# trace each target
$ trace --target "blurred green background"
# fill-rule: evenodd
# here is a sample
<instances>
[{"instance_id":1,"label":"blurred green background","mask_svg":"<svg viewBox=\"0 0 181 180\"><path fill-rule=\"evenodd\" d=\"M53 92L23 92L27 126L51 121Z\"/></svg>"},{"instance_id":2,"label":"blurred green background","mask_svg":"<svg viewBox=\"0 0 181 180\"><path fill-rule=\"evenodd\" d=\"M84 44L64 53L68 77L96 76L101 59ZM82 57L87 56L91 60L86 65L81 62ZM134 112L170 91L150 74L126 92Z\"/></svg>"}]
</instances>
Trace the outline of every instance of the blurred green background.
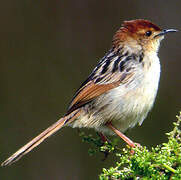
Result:
<instances>
[{"instance_id":1,"label":"blurred green background","mask_svg":"<svg viewBox=\"0 0 181 180\"><path fill-rule=\"evenodd\" d=\"M129 20L139 18L149 19L164 28L170 28L181 29L181 1L174 0L170 1L156 0L158 1L132 0L125 1L121 0L108 1L86 0L69 0L63 1L54 0L50 1L46 0L42 1L18 0L8 0L0 2L0 79L1 85L0 102L0 118L1 122L0 131L0 160L2 161L32 138L54 122L65 113L68 104L79 85L88 76L98 61L107 51L111 46L112 37L115 32L120 26L123 20ZM91 180L96 179L101 172L103 167L108 167L114 164L114 158L110 157L104 162L101 161L102 155L98 154L92 157L87 154L90 144L82 143L76 129L64 128L59 132L29 154L12 166L4 168L0 168L0 178L4 180L36 180L40 179L47 180ZM126 134L135 141L150 147L166 141L165 133L171 130L172 126L172 121L175 120L175 116L181 108L181 76L180 72L181 62L181 32L173 34L169 34L162 43L159 55L161 59L162 71L159 90L155 105L152 111L141 127L137 127ZM86 131L87 132L96 135L94 131ZM120 144L126 145L121 139Z\"/></svg>"}]
</instances>

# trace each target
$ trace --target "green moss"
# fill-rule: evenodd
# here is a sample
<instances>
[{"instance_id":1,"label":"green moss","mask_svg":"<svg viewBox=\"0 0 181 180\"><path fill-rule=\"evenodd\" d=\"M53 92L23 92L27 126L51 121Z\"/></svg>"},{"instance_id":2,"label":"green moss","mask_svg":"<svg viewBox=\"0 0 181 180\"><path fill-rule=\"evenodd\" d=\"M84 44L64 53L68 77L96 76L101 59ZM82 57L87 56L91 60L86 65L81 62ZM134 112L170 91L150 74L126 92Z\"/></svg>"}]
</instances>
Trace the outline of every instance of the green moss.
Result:
<instances>
[{"instance_id":1,"label":"green moss","mask_svg":"<svg viewBox=\"0 0 181 180\"><path fill-rule=\"evenodd\" d=\"M115 180L119 179L132 180L136 179L145 180L181 180L181 132L180 128L181 124L181 113L177 118L177 122L173 123L174 127L172 131L166 134L168 137L168 142L162 144L155 147L150 150L146 147L138 147L134 148L134 154L129 152L131 148L127 147L121 150L117 147L116 142L110 143L107 142L102 146L100 138L95 139L91 136L87 136L83 135L83 139L87 142L92 143L94 148L91 150L91 154L94 154L96 152L103 152L104 154L112 152L114 154L119 157L119 161L115 162L115 166L108 169L103 168L103 172L99 177L100 180Z\"/></svg>"},{"instance_id":2,"label":"green moss","mask_svg":"<svg viewBox=\"0 0 181 180\"><path fill-rule=\"evenodd\" d=\"M181 114L176 118L178 119L176 123L174 123L174 130L167 134L168 138L168 142L162 144L155 147L150 150L149 151L147 147L135 148L134 149L135 152L132 156L129 149L123 149L123 153L116 154L120 157L119 163L118 161L115 166L108 169L103 169L103 173L99 177L100 180L121 179L140 179L145 180L149 179L154 180L181 180L181 131L179 128L181 121Z\"/></svg>"}]
</instances>

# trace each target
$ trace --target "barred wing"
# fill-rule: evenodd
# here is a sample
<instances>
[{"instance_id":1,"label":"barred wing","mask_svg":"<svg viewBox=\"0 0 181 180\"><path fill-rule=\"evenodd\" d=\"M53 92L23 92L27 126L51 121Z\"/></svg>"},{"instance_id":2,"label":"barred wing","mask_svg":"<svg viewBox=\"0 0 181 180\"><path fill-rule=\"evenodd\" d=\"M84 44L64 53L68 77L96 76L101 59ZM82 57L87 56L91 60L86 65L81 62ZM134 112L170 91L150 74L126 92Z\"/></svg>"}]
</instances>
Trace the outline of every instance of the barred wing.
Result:
<instances>
[{"instance_id":1,"label":"barred wing","mask_svg":"<svg viewBox=\"0 0 181 180\"><path fill-rule=\"evenodd\" d=\"M136 66L140 63L138 59L134 54L130 55L127 53L117 53L113 52L115 53L110 53L103 58L93 71L86 81L84 82L76 93L68 109L67 114L68 114L90 102L97 97L110 90L117 87L122 84L127 83L135 73L134 72Z\"/></svg>"}]
</instances>

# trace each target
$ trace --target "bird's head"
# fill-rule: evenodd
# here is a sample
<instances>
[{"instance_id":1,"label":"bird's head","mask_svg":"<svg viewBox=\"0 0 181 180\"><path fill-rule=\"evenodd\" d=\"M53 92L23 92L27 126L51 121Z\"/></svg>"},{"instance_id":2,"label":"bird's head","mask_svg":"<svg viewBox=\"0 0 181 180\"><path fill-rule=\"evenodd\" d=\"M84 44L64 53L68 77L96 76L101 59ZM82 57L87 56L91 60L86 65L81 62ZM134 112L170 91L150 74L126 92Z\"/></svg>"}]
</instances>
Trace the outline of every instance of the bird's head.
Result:
<instances>
[{"instance_id":1,"label":"bird's head","mask_svg":"<svg viewBox=\"0 0 181 180\"><path fill-rule=\"evenodd\" d=\"M113 38L113 47L118 48L120 47L118 46L125 46L133 51L137 51L141 50L146 51L157 52L159 48L160 42L164 37L165 34L169 32L175 32L178 30L171 29L163 30L159 27L151 22L147 20L139 19L136 20L126 21L125 20L122 26L116 33Z\"/></svg>"}]
</instances>

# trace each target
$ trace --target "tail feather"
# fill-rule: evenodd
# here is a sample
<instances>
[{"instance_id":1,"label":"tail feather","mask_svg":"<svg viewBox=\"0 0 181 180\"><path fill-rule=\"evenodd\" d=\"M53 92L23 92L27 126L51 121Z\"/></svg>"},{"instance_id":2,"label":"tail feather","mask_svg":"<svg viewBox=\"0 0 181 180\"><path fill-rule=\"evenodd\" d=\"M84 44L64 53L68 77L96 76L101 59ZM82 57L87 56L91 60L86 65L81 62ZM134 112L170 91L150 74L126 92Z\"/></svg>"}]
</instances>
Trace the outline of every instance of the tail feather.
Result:
<instances>
[{"instance_id":1,"label":"tail feather","mask_svg":"<svg viewBox=\"0 0 181 180\"><path fill-rule=\"evenodd\" d=\"M17 161L23 156L39 145L41 143L47 138L49 137L61 128L66 124L68 124L73 121L80 115L80 111L78 110L77 110L60 119L55 123L49 127L40 134L33 139L22 147L1 164L1 166L5 166L10 165L15 162Z\"/></svg>"}]
</instances>

